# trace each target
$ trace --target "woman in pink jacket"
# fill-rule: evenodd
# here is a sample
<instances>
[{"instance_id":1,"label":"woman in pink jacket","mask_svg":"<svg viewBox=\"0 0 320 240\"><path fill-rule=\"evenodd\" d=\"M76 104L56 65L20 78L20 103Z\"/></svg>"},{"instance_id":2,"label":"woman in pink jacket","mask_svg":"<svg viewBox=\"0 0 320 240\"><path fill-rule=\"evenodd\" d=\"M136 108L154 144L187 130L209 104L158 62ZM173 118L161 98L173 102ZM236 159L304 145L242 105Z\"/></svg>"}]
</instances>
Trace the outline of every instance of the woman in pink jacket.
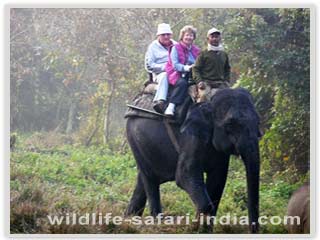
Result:
<instances>
[{"instance_id":1,"label":"woman in pink jacket","mask_svg":"<svg viewBox=\"0 0 320 240\"><path fill-rule=\"evenodd\" d=\"M186 76L188 76L195 61L201 50L195 45L193 43L196 38L196 32L197 30L193 27L188 25L184 27L180 30L179 42L171 48L170 55L168 62L165 67L167 73L169 84L173 86L173 90L169 99L169 104L166 109L164 114L170 116L174 116L176 106L183 103L184 99L187 97L188 87L188 80Z\"/></svg>"}]
</instances>

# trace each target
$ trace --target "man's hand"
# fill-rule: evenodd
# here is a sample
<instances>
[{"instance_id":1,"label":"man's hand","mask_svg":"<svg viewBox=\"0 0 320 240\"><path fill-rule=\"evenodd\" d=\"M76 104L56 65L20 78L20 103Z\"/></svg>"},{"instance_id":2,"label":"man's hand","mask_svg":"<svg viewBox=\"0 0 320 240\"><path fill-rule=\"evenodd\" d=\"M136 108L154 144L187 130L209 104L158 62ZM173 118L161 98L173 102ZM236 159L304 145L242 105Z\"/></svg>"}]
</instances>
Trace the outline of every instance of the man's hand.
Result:
<instances>
[{"instance_id":1,"label":"man's hand","mask_svg":"<svg viewBox=\"0 0 320 240\"><path fill-rule=\"evenodd\" d=\"M203 90L206 88L205 83L202 81L200 81L197 85L198 89Z\"/></svg>"}]
</instances>

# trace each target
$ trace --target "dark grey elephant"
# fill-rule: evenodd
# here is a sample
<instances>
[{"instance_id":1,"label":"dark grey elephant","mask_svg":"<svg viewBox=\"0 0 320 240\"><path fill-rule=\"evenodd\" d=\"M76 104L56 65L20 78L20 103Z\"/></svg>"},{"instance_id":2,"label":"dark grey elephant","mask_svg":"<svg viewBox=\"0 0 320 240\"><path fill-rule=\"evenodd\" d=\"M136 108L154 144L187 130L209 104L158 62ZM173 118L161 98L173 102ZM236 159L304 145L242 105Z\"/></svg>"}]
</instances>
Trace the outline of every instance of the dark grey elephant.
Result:
<instances>
[{"instance_id":1,"label":"dark grey elephant","mask_svg":"<svg viewBox=\"0 0 320 240\"><path fill-rule=\"evenodd\" d=\"M298 225L298 222L294 222L294 224L290 225L287 226L288 232L292 234L298 234L305 233L305 234L310 232L310 187L308 183L306 183L293 193L288 203L287 216L298 217L300 218L300 222Z\"/></svg>"},{"instance_id":2,"label":"dark grey elephant","mask_svg":"<svg viewBox=\"0 0 320 240\"><path fill-rule=\"evenodd\" d=\"M132 117L127 119L127 137L138 166L138 174L136 186L125 215L142 215L148 198L151 214L155 216L162 212L161 208L159 188L160 184L170 181L176 181L177 185L188 193L197 209L197 214L202 213L206 215L215 216L225 186L229 163L230 154L240 155L245 165L247 178L250 231L254 233L258 231L259 202L259 151L258 140L260 136L259 127L259 118L254 107L251 96L247 90L240 89L221 89L212 98L210 102L197 104L189 108L186 118L181 127L171 125L179 142L180 150L178 154L170 139L164 123L156 120ZM204 173L208 175L204 181Z\"/></svg>"}]
</instances>

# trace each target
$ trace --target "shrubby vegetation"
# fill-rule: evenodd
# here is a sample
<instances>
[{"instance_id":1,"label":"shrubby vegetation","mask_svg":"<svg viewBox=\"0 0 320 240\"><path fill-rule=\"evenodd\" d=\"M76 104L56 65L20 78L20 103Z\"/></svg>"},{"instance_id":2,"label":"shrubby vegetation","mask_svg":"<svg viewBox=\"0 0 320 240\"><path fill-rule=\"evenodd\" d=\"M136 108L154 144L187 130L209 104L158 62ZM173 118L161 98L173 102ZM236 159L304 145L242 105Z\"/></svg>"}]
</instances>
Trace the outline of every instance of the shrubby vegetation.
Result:
<instances>
[{"instance_id":1,"label":"shrubby vegetation","mask_svg":"<svg viewBox=\"0 0 320 240\"><path fill-rule=\"evenodd\" d=\"M91 212L100 209L111 210L116 214L122 214L128 201L135 181L136 167L126 141L124 131L125 121L123 117L125 106L140 90L147 78L143 65L144 53L148 45L155 37L157 23L166 22L171 24L176 40L181 26L192 24L198 29L196 43L204 48L206 44L205 37L207 30L213 26L222 30L224 45L229 54L232 67L232 78L234 87L240 86L250 90L261 118L261 129L264 135L260 142L261 168L261 215L285 215L286 204L292 191L304 182L309 181L310 143L310 9L256 9L244 9L12 9L10 16L10 89L11 93L10 114L11 131L15 132L16 142L12 148L11 159L11 231L17 233L129 232L193 232L192 228L160 228L156 229L109 226L95 229L80 226L53 228L42 222L45 215L65 211ZM232 159L227 186L218 213L234 212L238 215L246 214L245 180L242 165L239 159ZM168 214L180 214L194 211L188 196L171 182L162 186L164 210ZM285 233L283 226L268 226L262 228L263 233ZM246 232L244 228L217 226L217 232ZM138 28L132 29L133 21Z\"/></svg>"},{"instance_id":2,"label":"shrubby vegetation","mask_svg":"<svg viewBox=\"0 0 320 240\"><path fill-rule=\"evenodd\" d=\"M120 154L114 153L104 146L76 147L68 144L52 147L53 141L49 135L43 134L49 143L36 141L42 133L37 133L25 139L21 136L16 149L11 156L11 209L10 224L12 233L162 233L196 233L192 226L157 226L156 228L148 226L120 225L122 226L108 225L96 226L79 224L72 226L65 224L59 225L50 225L46 215L56 215L61 216L66 213L83 215L87 213L106 213L110 212L115 216L122 216L130 198L134 187L136 175L136 165L132 154L128 152ZM288 174L284 172L271 176L266 175L263 169L261 182L260 201L261 216L278 216L283 217L286 213L286 204L291 193L308 178L308 175L301 176L297 182L291 183L288 179ZM229 214L233 216L247 216L246 197L246 181L244 168L240 159L232 158L229 172L229 176L218 213L218 217ZM191 217L195 217L194 207L188 195L182 190L176 186L174 181L161 186L162 202L164 214L174 216L190 214ZM238 225L230 226L218 224L215 229L217 233L247 233L247 227ZM269 224L261 227L261 233L286 233L283 224L274 226ZM64 140L64 136L56 137L60 142ZM144 215L148 216L150 210L146 209ZM30 138L34 142L30 149Z\"/></svg>"}]
</instances>

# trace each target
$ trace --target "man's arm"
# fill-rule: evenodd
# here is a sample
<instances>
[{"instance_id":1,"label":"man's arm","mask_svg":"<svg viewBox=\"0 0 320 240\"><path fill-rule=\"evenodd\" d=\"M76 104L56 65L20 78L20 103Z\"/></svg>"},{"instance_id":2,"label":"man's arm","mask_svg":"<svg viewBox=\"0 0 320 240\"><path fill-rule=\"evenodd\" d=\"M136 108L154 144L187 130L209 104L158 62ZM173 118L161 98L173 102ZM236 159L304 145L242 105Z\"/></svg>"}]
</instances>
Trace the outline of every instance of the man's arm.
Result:
<instances>
[{"instance_id":1,"label":"man's arm","mask_svg":"<svg viewBox=\"0 0 320 240\"><path fill-rule=\"evenodd\" d=\"M231 70L230 72L231 67L230 67L228 55L226 53L226 60L224 70L224 79L229 82L230 80L230 74Z\"/></svg>"},{"instance_id":2,"label":"man's arm","mask_svg":"<svg viewBox=\"0 0 320 240\"><path fill-rule=\"evenodd\" d=\"M193 79L196 83L198 83L202 81L201 71L204 63L203 54L204 53L200 53L200 54L196 60L195 64L192 69L192 73Z\"/></svg>"},{"instance_id":3,"label":"man's arm","mask_svg":"<svg viewBox=\"0 0 320 240\"><path fill-rule=\"evenodd\" d=\"M145 67L146 71L155 73L159 73L164 71L165 64L161 63L156 63L156 58L154 52L157 51L156 46L155 44L151 44L148 48L148 49L145 55Z\"/></svg>"}]
</instances>

